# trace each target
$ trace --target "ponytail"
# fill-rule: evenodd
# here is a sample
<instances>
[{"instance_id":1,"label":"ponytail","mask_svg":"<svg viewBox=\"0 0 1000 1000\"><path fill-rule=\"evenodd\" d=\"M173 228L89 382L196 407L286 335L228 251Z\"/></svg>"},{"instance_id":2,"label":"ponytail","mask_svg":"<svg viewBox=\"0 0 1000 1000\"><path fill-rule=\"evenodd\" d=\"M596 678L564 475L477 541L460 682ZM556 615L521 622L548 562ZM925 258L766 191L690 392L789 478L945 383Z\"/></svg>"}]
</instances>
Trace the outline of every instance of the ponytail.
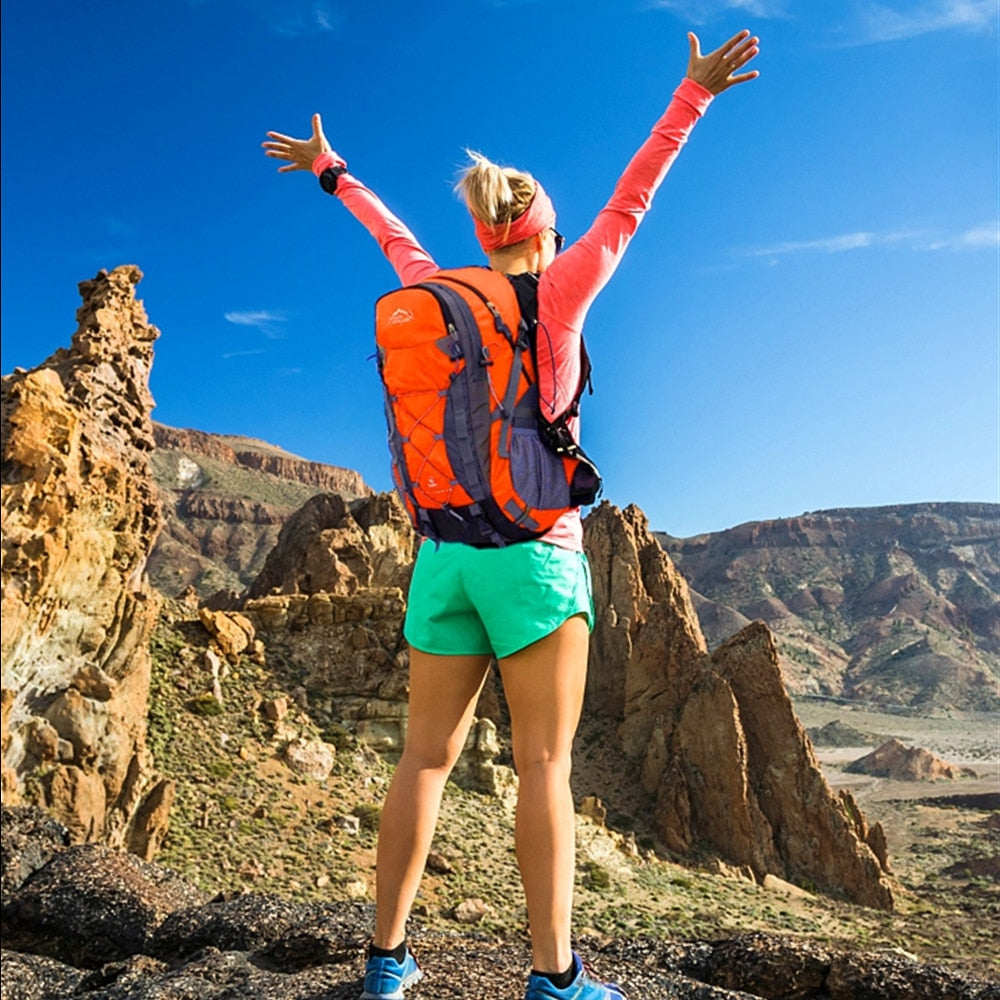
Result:
<instances>
[{"instance_id":1,"label":"ponytail","mask_svg":"<svg viewBox=\"0 0 1000 1000\"><path fill-rule=\"evenodd\" d=\"M537 185L533 177L529 174L511 167L501 167L474 150L465 150L473 162L463 173L456 187L474 218L489 226L508 225L524 213L528 208L535 194Z\"/></svg>"}]
</instances>

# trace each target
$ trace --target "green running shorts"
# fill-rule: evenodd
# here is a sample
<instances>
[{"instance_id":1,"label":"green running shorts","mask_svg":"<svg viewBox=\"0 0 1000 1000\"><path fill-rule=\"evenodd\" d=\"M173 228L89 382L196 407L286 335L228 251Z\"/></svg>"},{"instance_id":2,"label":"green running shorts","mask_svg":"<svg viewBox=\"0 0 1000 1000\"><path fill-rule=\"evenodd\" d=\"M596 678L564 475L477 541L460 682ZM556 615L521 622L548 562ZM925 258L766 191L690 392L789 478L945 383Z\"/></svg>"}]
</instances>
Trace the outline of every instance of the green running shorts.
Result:
<instances>
[{"instance_id":1,"label":"green running shorts","mask_svg":"<svg viewBox=\"0 0 1000 1000\"><path fill-rule=\"evenodd\" d=\"M592 631L594 616L590 571L586 555L541 541L515 543L501 548L477 548L461 544L424 541L419 550L410 587L404 634L410 646L434 655L493 655L504 658L549 635L573 615L584 614Z\"/></svg>"}]
</instances>

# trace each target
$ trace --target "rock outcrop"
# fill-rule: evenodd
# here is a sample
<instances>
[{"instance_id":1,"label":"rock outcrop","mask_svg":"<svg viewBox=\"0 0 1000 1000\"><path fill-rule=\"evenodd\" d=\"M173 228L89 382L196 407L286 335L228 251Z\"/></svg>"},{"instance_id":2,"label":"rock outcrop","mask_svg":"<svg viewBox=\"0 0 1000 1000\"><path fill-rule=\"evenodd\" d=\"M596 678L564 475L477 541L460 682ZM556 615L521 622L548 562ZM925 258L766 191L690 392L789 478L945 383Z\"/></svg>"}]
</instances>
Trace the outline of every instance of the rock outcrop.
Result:
<instances>
[{"instance_id":1,"label":"rock outcrop","mask_svg":"<svg viewBox=\"0 0 1000 1000\"><path fill-rule=\"evenodd\" d=\"M251 599L271 594L316 594L321 592L338 596L349 596L373 587L387 587L405 590L408 585L415 552L416 539L406 515L394 494L384 494L352 502L337 494L321 494L306 503L284 527L260 574L248 590Z\"/></svg>"},{"instance_id":2,"label":"rock outcrop","mask_svg":"<svg viewBox=\"0 0 1000 1000\"><path fill-rule=\"evenodd\" d=\"M633 506L621 511L605 502L585 519L585 542L592 565L597 621L592 639L588 705L591 711L607 713L617 722L622 746L655 803L655 829L671 849L685 855L697 846L710 848L731 864L749 867L760 882L769 874L793 882L804 882L875 908L892 909L893 899L887 872L865 838L882 845L881 829L869 831L855 805L837 799L830 790L784 689L772 636L764 624L754 622L709 656L684 581L650 532L644 514Z\"/></svg>"},{"instance_id":3,"label":"rock outcrop","mask_svg":"<svg viewBox=\"0 0 1000 1000\"><path fill-rule=\"evenodd\" d=\"M169 785L156 777L144 742L150 667L148 643L158 610L144 570L161 519L149 462L154 443L148 380L157 333L134 294L141 272L128 265L80 284L83 302L70 349L61 349L33 371L18 370L3 379L2 591L3 727L3 801L24 800L41 804L66 825L74 841L100 841L152 853L162 832L162 811L150 805L169 796Z\"/></svg>"},{"instance_id":4,"label":"rock outcrop","mask_svg":"<svg viewBox=\"0 0 1000 1000\"><path fill-rule=\"evenodd\" d=\"M382 494L350 502L335 494L322 494L308 501L283 527L279 541L251 588L243 610L265 642L270 668L286 676L307 701L310 714L321 722L346 725L364 744L392 757L401 750L407 726L408 652L402 633L408 587L417 539L395 494ZM459 784L499 798L506 795L517 785L510 769L496 762L501 753L496 723L500 716L495 689L487 684L454 777Z\"/></svg>"},{"instance_id":5,"label":"rock outcrop","mask_svg":"<svg viewBox=\"0 0 1000 1000\"><path fill-rule=\"evenodd\" d=\"M909 747L894 737L883 743L871 753L851 762L844 770L848 772L906 781L926 781L953 780L961 778L975 778L977 773L974 769L949 763L937 757L928 750L921 747Z\"/></svg>"},{"instance_id":6,"label":"rock outcrop","mask_svg":"<svg viewBox=\"0 0 1000 1000\"><path fill-rule=\"evenodd\" d=\"M250 995L267 1000L305 1000L319 996L340 1000L357 997L372 915L369 906L342 900L320 903L293 903L274 896L229 893L210 899L170 869L95 845L53 847L42 830L43 843L32 843L37 818L3 808L3 826L33 858L46 858L39 868L4 855L10 869L22 872L4 898L1 1000L70 996L106 1000L142 997L215 1000ZM683 1000L748 1000L779 997L823 997L829 1000L998 1000L1000 989L994 984L894 953L841 952L808 941L763 934L746 934L719 941L676 942L647 939L621 939L588 943L587 952L602 975L614 976L632 996L679 998ZM410 939L428 976L419 991L430 1000L451 995L459 971L466 996L506 998L519 995L530 958L522 940L435 934L415 930Z\"/></svg>"},{"instance_id":7,"label":"rock outcrop","mask_svg":"<svg viewBox=\"0 0 1000 1000\"><path fill-rule=\"evenodd\" d=\"M416 539L405 513L393 494L383 494L350 502L335 494L320 494L308 501L283 527L278 542L249 591L243 610L265 643L270 666L306 692L313 717L348 723L362 740L376 749L392 752L400 748L405 730L408 658L402 632L406 590L412 568Z\"/></svg>"}]
</instances>

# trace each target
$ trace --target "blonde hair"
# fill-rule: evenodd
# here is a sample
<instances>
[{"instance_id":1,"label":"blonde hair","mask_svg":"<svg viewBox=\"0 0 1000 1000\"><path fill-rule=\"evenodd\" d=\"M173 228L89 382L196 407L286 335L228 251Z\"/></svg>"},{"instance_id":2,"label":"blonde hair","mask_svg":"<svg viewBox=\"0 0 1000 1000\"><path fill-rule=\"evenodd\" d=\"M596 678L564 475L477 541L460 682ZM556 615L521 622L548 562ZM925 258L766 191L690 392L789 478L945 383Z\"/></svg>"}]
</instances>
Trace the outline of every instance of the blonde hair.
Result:
<instances>
[{"instance_id":1,"label":"blonde hair","mask_svg":"<svg viewBox=\"0 0 1000 1000\"><path fill-rule=\"evenodd\" d=\"M493 226L511 223L528 209L536 190L536 180L529 174L511 167L501 167L476 151L466 150L467 154L473 162L463 172L456 186L472 215L481 222Z\"/></svg>"}]
</instances>

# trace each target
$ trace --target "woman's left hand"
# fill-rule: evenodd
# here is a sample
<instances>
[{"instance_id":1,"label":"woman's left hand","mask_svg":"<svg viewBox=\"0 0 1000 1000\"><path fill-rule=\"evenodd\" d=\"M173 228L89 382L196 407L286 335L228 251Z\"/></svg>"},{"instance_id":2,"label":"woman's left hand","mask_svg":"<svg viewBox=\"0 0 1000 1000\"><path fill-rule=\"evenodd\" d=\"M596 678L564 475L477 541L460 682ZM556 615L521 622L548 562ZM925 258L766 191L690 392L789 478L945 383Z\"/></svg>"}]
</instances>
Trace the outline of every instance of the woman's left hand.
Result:
<instances>
[{"instance_id":1,"label":"woman's left hand","mask_svg":"<svg viewBox=\"0 0 1000 1000\"><path fill-rule=\"evenodd\" d=\"M710 91L715 96L732 86L754 79L759 75L758 71L737 73L759 53L759 39L746 29L731 37L725 44L705 56L701 55L699 38L692 32L688 33L690 53L687 75Z\"/></svg>"},{"instance_id":2,"label":"woman's left hand","mask_svg":"<svg viewBox=\"0 0 1000 1000\"><path fill-rule=\"evenodd\" d=\"M270 131L266 133L271 140L261 143L267 157L290 161L277 169L280 173L299 170L311 170L313 162L317 156L324 152L333 152L323 132L320 115L315 113L312 117L312 136L307 139L296 139L280 133Z\"/></svg>"}]
</instances>

